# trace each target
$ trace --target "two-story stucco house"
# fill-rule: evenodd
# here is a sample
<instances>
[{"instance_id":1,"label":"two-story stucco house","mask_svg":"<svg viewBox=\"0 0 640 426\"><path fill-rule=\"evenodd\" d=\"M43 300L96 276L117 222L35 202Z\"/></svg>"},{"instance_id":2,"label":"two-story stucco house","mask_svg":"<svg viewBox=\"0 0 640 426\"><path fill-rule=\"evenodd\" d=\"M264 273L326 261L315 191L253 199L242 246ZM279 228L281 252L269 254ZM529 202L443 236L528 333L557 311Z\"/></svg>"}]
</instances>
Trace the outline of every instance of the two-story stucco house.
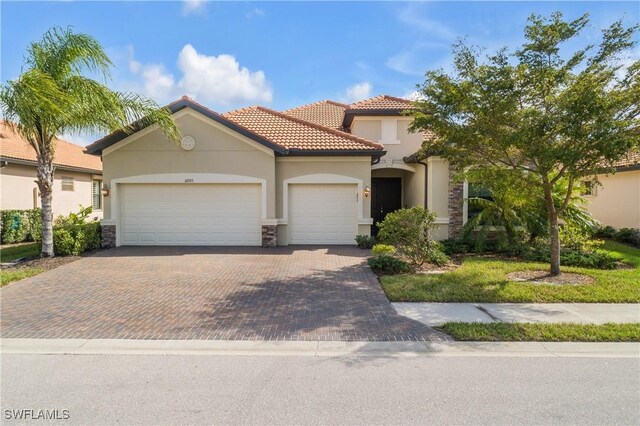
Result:
<instances>
[{"instance_id":1,"label":"two-story stucco house","mask_svg":"<svg viewBox=\"0 0 640 426\"><path fill-rule=\"evenodd\" d=\"M422 205L438 213L438 238L446 238L459 232L463 223L463 184L451 184L448 164L435 156L418 163L413 155L420 147L425 135L409 133L407 129L411 119L401 113L413 105L409 101L389 96L380 96L350 105L329 101L323 101L280 112L258 106L219 114L185 97L168 106L181 130L183 137L179 144L172 143L155 127L142 128L132 134L116 132L87 146L87 152L102 157L105 184L110 194L104 199L103 242L105 246L136 245L232 245L355 244L354 236L375 232L374 224L383 219L386 213L402 207Z\"/></svg>"}]
</instances>

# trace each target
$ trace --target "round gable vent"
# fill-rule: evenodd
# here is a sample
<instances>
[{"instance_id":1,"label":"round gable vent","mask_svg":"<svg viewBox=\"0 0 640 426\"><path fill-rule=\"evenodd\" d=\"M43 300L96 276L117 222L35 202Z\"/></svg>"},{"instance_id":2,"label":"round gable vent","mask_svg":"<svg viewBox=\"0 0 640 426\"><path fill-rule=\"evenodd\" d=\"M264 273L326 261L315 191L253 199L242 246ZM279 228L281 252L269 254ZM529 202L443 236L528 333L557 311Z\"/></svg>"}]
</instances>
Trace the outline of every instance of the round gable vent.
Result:
<instances>
[{"instance_id":1,"label":"round gable vent","mask_svg":"<svg viewBox=\"0 0 640 426\"><path fill-rule=\"evenodd\" d=\"M181 140L181 148L188 151L193 149L195 146L195 139L191 136L184 136Z\"/></svg>"}]
</instances>

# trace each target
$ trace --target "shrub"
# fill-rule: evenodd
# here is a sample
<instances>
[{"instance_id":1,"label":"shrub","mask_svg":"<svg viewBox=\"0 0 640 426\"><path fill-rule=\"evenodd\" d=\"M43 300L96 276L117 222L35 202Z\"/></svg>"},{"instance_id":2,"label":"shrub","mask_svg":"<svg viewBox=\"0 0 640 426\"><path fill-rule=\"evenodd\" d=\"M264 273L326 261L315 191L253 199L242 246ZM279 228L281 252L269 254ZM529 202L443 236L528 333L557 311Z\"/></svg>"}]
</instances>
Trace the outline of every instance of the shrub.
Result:
<instances>
[{"instance_id":1,"label":"shrub","mask_svg":"<svg viewBox=\"0 0 640 426\"><path fill-rule=\"evenodd\" d=\"M444 250L444 246L440 243L434 242L430 248L427 254L427 263L434 264L438 266L443 266L449 261L449 257L445 254Z\"/></svg>"},{"instance_id":2,"label":"shrub","mask_svg":"<svg viewBox=\"0 0 640 426\"><path fill-rule=\"evenodd\" d=\"M371 236L365 235L356 235L355 240L357 242L357 246L362 249L371 249L375 243L375 238Z\"/></svg>"},{"instance_id":3,"label":"shrub","mask_svg":"<svg viewBox=\"0 0 640 426\"><path fill-rule=\"evenodd\" d=\"M444 253L448 255L459 254L465 254L469 252L469 244L465 240L453 239L447 239L442 241L441 241L443 248Z\"/></svg>"},{"instance_id":4,"label":"shrub","mask_svg":"<svg viewBox=\"0 0 640 426\"><path fill-rule=\"evenodd\" d=\"M64 216L60 215L54 221L54 227L68 226L79 225L84 224L89 216L92 212L92 206L84 207L80 205L80 209L77 213L71 212L68 216Z\"/></svg>"},{"instance_id":5,"label":"shrub","mask_svg":"<svg viewBox=\"0 0 640 426\"><path fill-rule=\"evenodd\" d=\"M84 223L86 224L61 226L54 228L53 234L54 252L58 255L64 256L71 255L79 255L86 251L98 249L100 246L100 226L99 222Z\"/></svg>"},{"instance_id":6,"label":"shrub","mask_svg":"<svg viewBox=\"0 0 640 426\"><path fill-rule=\"evenodd\" d=\"M379 225L379 229L378 238L383 242L395 246L402 255L406 256L410 263L415 266L420 266L428 261L430 252L433 244L432 233L437 227L435 223L436 216L433 212L418 206L407 209L400 209L394 212L387 214L385 218Z\"/></svg>"},{"instance_id":7,"label":"shrub","mask_svg":"<svg viewBox=\"0 0 640 426\"><path fill-rule=\"evenodd\" d=\"M390 275L410 272L412 269L410 265L406 262L396 257L387 254L383 254L372 257L367 262L374 272L381 274Z\"/></svg>"},{"instance_id":8,"label":"shrub","mask_svg":"<svg viewBox=\"0 0 640 426\"><path fill-rule=\"evenodd\" d=\"M601 227L597 229L594 235L596 237L601 238L614 239L615 236L617 232L616 229L610 226L604 226L606 227Z\"/></svg>"},{"instance_id":9,"label":"shrub","mask_svg":"<svg viewBox=\"0 0 640 426\"><path fill-rule=\"evenodd\" d=\"M41 239L41 210L38 208L27 210L6 210L1 212L0 217L1 228L0 233L0 239L3 244L12 243L17 243L25 241L37 241Z\"/></svg>"},{"instance_id":10,"label":"shrub","mask_svg":"<svg viewBox=\"0 0 640 426\"><path fill-rule=\"evenodd\" d=\"M385 244L375 244L377 245L373 246L372 252L374 256L379 255L393 255L397 252L396 251L395 247Z\"/></svg>"},{"instance_id":11,"label":"shrub","mask_svg":"<svg viewBox=\"0 0 640 426\"><path fill-rule=\"evenodd\" d=\"M29 239L36 242L40 242L42 238L42 223L41 208L35 208L27 211L28 224L29 228Z\"/></svg>"},{"instance_id":12,"label":"shrub","mask_svg":"<svg viewBox=\"0 0 640 426\"><path fill-rule=\"evenodd\" d=\"M640 248L640 230L632 228L622 228L614 235L614 239L617 241L629 244Z\"/></svg>"},{"instance_id":13,"label":"shrub","mask_svg":"<svg viewBox=\"0 0 640 426\"><path fill-rule=\"evenodd\" d=\"M586 252L578 250L568 249L565 250L561 250L560 262L562 265L598 269L615 269L617 265L617 260L608 254L600 252Z\"/></svg>"},{"instance_id":14,"label":"shrub","mask_svg":"<svg viewBox=\"0 0 640 426\"><path fill-rule=\"evenodd\" d=\"M599 269L615 269L617 265L617 259L606 253L595 251L591 252L578 250L569 248L561 248L560 261L561 265L579 267ZM540 262L549 262L549 256L548 241L540 237L527 246L521 256L526 260Z\"/></svg>"},{"instance_id":15,"label":"shrub","mask_svg":"<svg viewBox=\"0 0 640 426\"><path fill-rule=\"evenodd\" d=\"M20 210L3 210L1 216L2 230L1 235L3 244L20 242L25 241L28 235L28 219L24 211Z\"/></svg>"},{"instance_id":16,"label":"shrub","mask_svg":"<svg viewBox=\"0 0 640 426\"><path fill-rule=\"evenodd\" d=\"M593 233L583 228L568 223L560 227L559 232L560 243L561 247L573 250L591 252L602 245L604 241L591 238Z\"/></svg>"}]
</instances>

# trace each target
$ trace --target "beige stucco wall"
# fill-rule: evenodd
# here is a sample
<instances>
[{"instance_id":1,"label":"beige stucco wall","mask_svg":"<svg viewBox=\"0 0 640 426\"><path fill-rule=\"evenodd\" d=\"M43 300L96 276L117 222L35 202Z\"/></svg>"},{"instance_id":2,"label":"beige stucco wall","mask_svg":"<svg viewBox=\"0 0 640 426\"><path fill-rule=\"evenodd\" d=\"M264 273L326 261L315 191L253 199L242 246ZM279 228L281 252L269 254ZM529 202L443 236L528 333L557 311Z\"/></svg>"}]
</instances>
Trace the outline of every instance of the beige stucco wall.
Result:
<instances>
[{"instance_id":1,"label":"beige stucco wall","mask_svg":"<svg viewBox=\"0 0 640 426\"><path fill-rule=\"evenodd\" d=\"M174 116L183 136L193 136L197 143L191 151L185 151L165 138L159 130L154 130L136 138L137 134L114 145L109 152L103 152L104 182L110 186L113 179L145 175L163 174L214 173L247 176L266 180L267 188L267 218L275 219L275 161L273 152L192 110L184 110ZM105 204L105 219L111 219L111 197L107 197Z\"/></svg>"},{"instance_id":2,"label":"beige stucco wall","mask_svg":"<svg viewBox=\"0 0 640 426\"><path fill-rule=\"evenodd\" d=\"M34 195L34 191L37 187L36 182L36 170L34 166L10 164L0 169L0 209L30 209L41 205L38 197ZM92 180L94 175L57 169L54 175L53 198L53 211L54 217L61 215L67 215L72 212L77 212L81 206L86 207L92 205ZM62 176L74 178L74 191L62 191ZM103 211L97 209L90 217L102 218Z\"/></svg>"},{"instance_id":3,"label":"beige stucco wall","mask_svg":"<svg viewBox=\"0 0 640 426\"><path fill-rule=\"evenodd\" d=\"M422 142L422 135L417 133L409 133L408 129L411 119L403 117L355 117L351 126L351 133L375 142L380 142L382 137L382 120L396 120L397 124L396 138L401 142L398 144L383 144L384 148L387 153L383 158L388 159L399 160L414 153L420 149Z\"/></svg>"},{"instance_id":4,"label":"beige stucco wall","mask_svg":"<svg viewBox=\"0 0 640 426\"><path fill-rule=\"evenodd\" d=\"M629 227L632 228L640 228L640 170L622 171L612 175L600 175L598 178L602 185L596 188L596 192L595 196L585 196L588 202L587 207L595 219L599 220L604 225L608 225L617 228Z\"/></svg>"},{"instance_id":5,"label":"beige stucco wall","mask_svg":"<svg viewBox=\"0 0 640 426\"><path fill-rule=\"evenodd\" d=\"M279 219L283 219L283 195L284 187L283 183L285 180L310 175L331 175L344 176L362 181L363 187L371 186L371 161L369 157L277 157L276 162L276 197L278 201L276 212ZM283 224L278 224L278 245L284 245L288 244L287 226ZM370 197L364 198L362 194L362 216L365 220L370 218ZM370 235L370 224L359 224L357 234Z\"/></svg>"}]
</instances>

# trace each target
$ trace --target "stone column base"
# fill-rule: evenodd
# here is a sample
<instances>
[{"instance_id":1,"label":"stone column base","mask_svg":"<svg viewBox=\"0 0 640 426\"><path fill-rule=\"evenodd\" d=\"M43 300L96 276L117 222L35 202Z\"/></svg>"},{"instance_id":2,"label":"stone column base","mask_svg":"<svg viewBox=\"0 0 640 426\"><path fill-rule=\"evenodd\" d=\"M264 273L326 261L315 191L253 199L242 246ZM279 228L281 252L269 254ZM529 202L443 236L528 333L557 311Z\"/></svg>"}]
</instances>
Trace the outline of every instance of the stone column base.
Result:
<instances>
[{"instance_id":1,"label":"stone column base","mask_svg":"<svg viewBox=\"0 0 640 426\"><path fill-rule=\"evenodd\" d=\"M106 225L102 224L101 227L101 244L102 248L112 248L116 247L116 225Z\"/></svg>"},{"instance_id":2,"label":"stone column base","mask_svg":"<svg viewBox=\"0 0 640 426\"><path fill-rule=\"evenodd\" d=\"M262 247L277 247L277 231L276 233L277 225L262 225Z\"/></svg>"},{"instance_id":3,"label":"stone column base","mask_svg":"<svg viewBox=\"0 0 640 426\"><path fill-rule=\"evenodd\" d=\"M464 223L463 213L464 197L464 183L460 182L455 182L453 179L453 173L450 169L448 200L449 204L448 208L449 212L449 238L459 238L462 234Z\"/></svg>"}]
</instances>

